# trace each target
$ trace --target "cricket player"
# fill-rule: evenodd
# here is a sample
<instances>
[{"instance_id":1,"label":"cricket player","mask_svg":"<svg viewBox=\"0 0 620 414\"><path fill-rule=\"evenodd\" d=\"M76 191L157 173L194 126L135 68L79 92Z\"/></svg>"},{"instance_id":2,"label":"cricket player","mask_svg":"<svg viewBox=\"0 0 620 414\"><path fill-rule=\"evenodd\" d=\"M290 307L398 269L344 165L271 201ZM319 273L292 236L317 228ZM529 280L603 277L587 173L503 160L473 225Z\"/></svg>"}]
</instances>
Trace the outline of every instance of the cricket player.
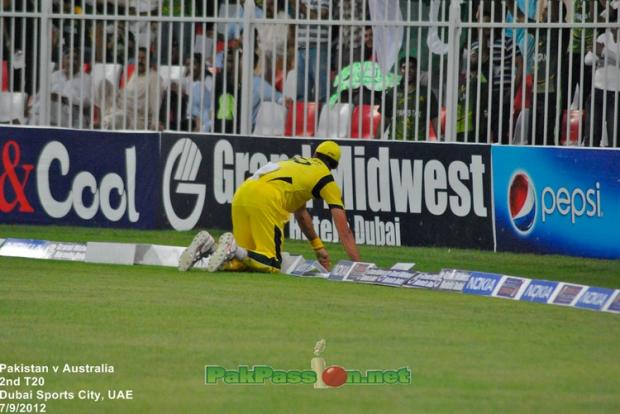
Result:
<instances>
[{"instance_id":1,"label":"cricket player","mask_svg":"<svg viewBox=\"0 0 620 414\"><path fill-rule=\"evenodd\" d=\"M280 272L282 258L281 254L284 235L284 226L293 212L302 231L309 241L319 262L326 268L330 269L330 261L328 253L312 225L312 218L304 205L312 198L323 199L328 205L342 244L350 259L354 261L360 261L360 255L346 217L340 189L335 182L330 170L337 168L341 153L339 145L332 141L323 141L316 149L312 158L296 157L275 163L271 162L258 170L237 189L232 200L232 215L233 233L224 233L216 243L213 237L206 231L199 232L181 256L178 267L180 271L187 271L203 257L210 256L207 271L212 272L219 270L269 272Z\"/></svg>"}]
</instances>

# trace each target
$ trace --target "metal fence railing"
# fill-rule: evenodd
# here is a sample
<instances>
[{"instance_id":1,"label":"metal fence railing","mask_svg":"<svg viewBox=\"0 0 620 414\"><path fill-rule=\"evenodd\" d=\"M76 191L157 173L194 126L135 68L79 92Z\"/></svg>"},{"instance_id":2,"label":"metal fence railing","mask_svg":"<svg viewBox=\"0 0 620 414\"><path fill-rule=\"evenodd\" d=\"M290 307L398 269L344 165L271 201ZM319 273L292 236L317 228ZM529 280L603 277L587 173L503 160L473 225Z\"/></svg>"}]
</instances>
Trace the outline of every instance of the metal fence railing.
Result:
<instances>
[{"instance_id":1,"label":"metal fence railing","mask_svg":"<svg viewBox=\"0 0 620 414\"><path fill-rule=\"evenodd\" d=\"M1 67L0 122L88 129L200 131L210 133L448 141L541 145L618 146L620 125L620 67L619 0L411 0L53 0L6 0L0 13Z\"/></svg>"}]
</instances>

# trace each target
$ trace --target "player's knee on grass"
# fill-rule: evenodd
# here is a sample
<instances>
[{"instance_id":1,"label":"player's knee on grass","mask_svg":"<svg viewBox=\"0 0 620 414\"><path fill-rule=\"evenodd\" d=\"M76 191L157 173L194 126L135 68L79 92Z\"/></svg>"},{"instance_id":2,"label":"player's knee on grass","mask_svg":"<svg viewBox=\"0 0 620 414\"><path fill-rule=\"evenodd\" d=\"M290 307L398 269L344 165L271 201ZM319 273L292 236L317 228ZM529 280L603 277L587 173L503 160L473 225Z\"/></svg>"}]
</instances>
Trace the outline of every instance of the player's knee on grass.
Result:
<instances>
[{"instance_id":1,"label":"player's knee on grass","mask_svg":"<svg viewBox=\"0 0 620 414\"><path fill-rule=\"evenodd\" d=\"M263 263L257 261L249 257L243 260L249 271L259 272L264 273L279 273L280 269L276 267L270 266Z\"/></svg>"},{"instance_id":2,"label":"player's knee on grass","mask_svg":"<svg viewBox=\"0 0 620 414\"><path fill-rule=\"evenodd\" d=\"M267 265L247 257L247 258L241 260L234 258L222 266L221 270L226 271L235 271L240 272L247 271L251 272L270 273L279 273L280 269L279 268Z\"/></svg>"},{"instance_id":3,"label":"player's knee on grass","mask_svg":"<svg viewBox=\"0 0 620 414\"><path fill-rule=\"evenodd\" d=\"M236 258L234 258L229 261L224 263L221 269L221 270L228 271L235 271L240 272L248 270L248 266L243 261Z\"/></svg>"}]
</instances>

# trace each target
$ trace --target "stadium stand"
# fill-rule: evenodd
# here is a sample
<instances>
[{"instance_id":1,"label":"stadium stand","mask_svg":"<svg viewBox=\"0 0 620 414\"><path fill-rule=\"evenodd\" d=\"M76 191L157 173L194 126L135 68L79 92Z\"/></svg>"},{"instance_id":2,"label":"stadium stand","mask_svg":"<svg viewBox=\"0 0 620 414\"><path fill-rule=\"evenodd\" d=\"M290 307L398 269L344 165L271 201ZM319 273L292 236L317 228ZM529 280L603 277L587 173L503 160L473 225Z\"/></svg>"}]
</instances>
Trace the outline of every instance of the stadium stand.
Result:
<instances>
[{"instance_id":1,"label":"stadium stand","mask_svg":"<svg viewBox=\"0 0 620 414\"><path fill-rule=\"evenodd\" d=\"M602 121L591 112L595 70L605 64L613 72L613 54L618 43L613 34L618 2L606 1L590 2L587 19L591 25L584 31L575 20L579 14L573 1L561 0L566 7L554 10L552 17L547 16L549 2L541 2L537 10L526 15L519 2L499 0L460 2L460 15L450 18L452 0L428 0L396 1L389 5L400 4L400 13L389 14L392 21L385 27L375 24L379 17L367 1L360 0L366 11L353 20L339 8L327 16L297 13L307 4L302 0L281 1L273 11L261 1L243 2L236 0L192 0L184 7L154 0L132 1L109 1L57 0L48 8L24 12L18 16L11 15L10 8L0 10L0 19L40 27L44 21L53 33L1 31L0 42L3 46L0 86L3 91L23 92L45 90L41 84L49 81L49 73L58 68L58 57L64 49L83 49L85 72L93 75L96 90L103 78L111 83L116 97L134 73L139 47L147 47L151 54L149 73L156 69L165 92L172 82L181 84L188 69L182 65L192 56L202 55L209 73L232 72L225 76L229 82L241 85L240 100L251 99L253 86L241 84L257 74L287 97L296 101L295 110L286 111L283 135L378 138L390 129L399 115L416 116L423 125L429 125L428 113L441 113L441 120L434 136L429 130L428 137L447 142L456 141L459 113L475 113L477 132L470 128L468 142L536 144L529 136L539 136L542 122L533 122L533 115L540 115L545 97L554 98L555 90L536 90L537 99L532 100L532 92L543 76L549 76L547 84L554 85L552 77L560 71L569 73L556 88L560 91L558 117L548 110L555 125L548 125L544 145L600 145L604 141L586 139L591 130L601 131L601 124L594 128L589 123ZM349 74L344 84L333 85L334 77L322 81L321 88L327 84L330 107L310 93L314 80L298 77L296 60L303 59L321 66L326 63L331 74L347 71L343 64L363 59L376 62L381 71ZM419 58L415 74L416 89L437 97L436 109L422 109L410 98L391 101L406 86L396 66L396 57L406 53ZM284 40L258 37L306 30L310 21L320 33L329 35L330 53L313 55L317 49L302 47L298 35L289 35ZM566 67L546 72L532 63L533 56L540 56L536 49L558 44L554 36L547 44L545 33L552 21L559 35L571 41L549 51L549 56ZM618 146L620 102L610 99L607 109L607 145ZM279 132L279 127L252 126L252 112L242 112L254 106L240 104L236 122L240 134L271 130ZM361 55L340 56L348 47L342 43L352 25L359 41L363 28L365 41ZM485 44L489 26L485 22L490 22L496 36L511 47L502 49L503 61L498 48ZM223 56L231 49L239 50L233 68L224 67ZM162 125L173 130L187 127L187 123L164 121ZM12 44L33 44L29 50L17 52L8 47ZM571 92L577 84L585 94L575 103ZM509 62L498 78L494 62ZM96 129L101 127L96 116L83 128ZM375 96L374 102L358 99L369 91ZM613 78L607 85L610 92L620 91ZM604 53L586 58L588 50L604 49ZM39 64L39 57L46 57L50 62L47 67ZM34 124L49 125L49 119L40 118ZM414 131L408 129L406 139L416 139ZM341 105L337 111L333 104L350 104L356 110ZM180 116L178 109L163 116ZM276 124L283 108L277 107ZM461 54L450 54L449 50L461 50ZM380 105L380 110L362 105ZM244 26L255 29L244 34ZM582 119L575 130L574 119ZM502 27L507 22L517 27ZM179 93L189 93L181 87Z\"/></svg>"},{"instance_id":2,"label":"stadium stand","mask_svg":"<svg viewBox=\"0 0 620 414\"><path fill-rule=\"evenodd\" d=\"M297 101L287 106L287 114L285 126L285 136L308 136L310 137L315 136L316 122L316 113L318 112L320 105L315 102L301 102Z\"/></svg>"},{"instance_id":3,"label":"stadium stand","mask_svg":"<svg viewBox=\"0 0 620 414\"><path fill-rule=\"evenodd\" d=\"M122 72L122 65L118 64L94 63L92 71L92 79L96 89L103 80L107 80L113 85L118 85L120 81L120 77Z\"/></svg>"},{"instance_id":4,"label":"stadium stand","mask_svg":"<svg viewBox=\"0 0 620 414\"><path fill-rule=\"evenodd\" d=\"M580 145L579 139L580 135L580 129L584 128L586 116L585 110L564 110L562 120L561 145L577 146Z\"/></svg>"},{"instance_id":5,"label":"stadium stand","mask_svg":"<svg viewBox=\"0 0 620 414\"><path fill-rule=\"evenodd\" d=\"M0 94L0 123L9 123L13 121L16 121L21 124L26 124L26 115L25 111L27 98L27 94L22 92L10 92L2 91Z\"/></svg>"},{"instance_id":6,"label":"stadium stand","mask_svg":"<svg viewBox=\"0 0 620 414\"><path fill-rule=\"evenodd\" d=\"M316 132L316 136L327 138L345 138L349 136L351 125L352 111L353 105L349 103L337 103L332 106L330 105L324 105L321 111L319 119L318 128Z\"/></svg>"},{"instance_id":7,"label":"stadium stand","mask_svg":"<svg viewBox=\"0 0 620 414\"><path fill-rule=\"evenodd\" d=\"M253 132L255 135L274 136L284 136L284 127L287 114L287 109L285 106L269 101L264 101L259 105L255 126Z\"/></svg>"},{"instance_id":8,"label":"stadium stand","mask_svg":"<svg viewBox=\"0 0 620 414\"><path fill-rule=\"evenodd\" d=\"M1 90L4 91L8 91L9 87L9 79L8 66L8 62L4 59L1 63L0 69L1 75Z\"/></svg>"},{"instance_id":9,"label":"stadium stand","mask_svg":"<svg viewBox=\"0 0 620 414\"><path fill-rule=\"evenodd\" d=\"M296 99L297 79L297 73L294 69L290 71L286 75L282 89L284 96L292 99Z\"/></svg>"},{"instance_id":10,"label":"stadium stand","mask_svg":"<svg viewBox=\"0 0 620 414\"><path fill-rule=\"evenodd\" d=\"M186 75L187 69L185 66L179 65L162 65L158 67L158 73L162 80L162 89L167 90L173 82L174 83L181 84L183 80Z\"/></svg>"},{"instance_id":11,"label":"stadium stand","mask_svg":"<svg viewBox=\"0 0 620 414\"><path fill-rule=\"evenodd\" d=\"M135 71L136 67L137 66L133 63L128 63L121 73L119 84L119 88L122 89L124 88L126 83L132 76Z\"/></svg>"},{"instance_id":12,"label":"stadium stand","mask_svg":"<svg viewBox=\"0 0 620 414\"><path fill-rule=\"evenodd\" d=\"M352 114L350 138L374 139L380 137L380 131L382 120L382 116L379 110L379 105L361 104L363 105L356 105L353 110Z\"/></svg>"}]
</instances>

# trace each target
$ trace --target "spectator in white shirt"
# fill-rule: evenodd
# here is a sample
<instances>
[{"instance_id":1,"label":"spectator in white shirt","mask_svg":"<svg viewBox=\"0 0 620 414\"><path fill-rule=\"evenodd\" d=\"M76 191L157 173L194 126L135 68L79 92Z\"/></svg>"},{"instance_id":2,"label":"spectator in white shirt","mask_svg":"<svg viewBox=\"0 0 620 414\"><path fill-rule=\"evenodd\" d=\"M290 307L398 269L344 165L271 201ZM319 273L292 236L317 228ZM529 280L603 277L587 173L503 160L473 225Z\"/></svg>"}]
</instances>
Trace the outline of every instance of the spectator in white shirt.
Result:
<instances>
[{"instance_id":1,"label":"spectator in white shirt","mask_svg":"<svg viewBox=\"0 0 620 414\"><path fill-rule=\"evenodd\" d=\"M78 49L64 52L60 68L51 74L49 88L50 95L49 120L49 125L71 128L90 128L90 117L93 92L93 86L91 76L85 72L82 64L81 53ZM41 106L46 104L47 100L38 93L34 100L30 124L40 124L44 121L40 117Z\"/></svg>"},{"instance_id":2,"label":"spectator in white shirt","mask_svg":"<svg viewBox=\"0 0 620 414\"><path fill-rule=\"evenodd\" d=\"M590 53L585 57L586 64L596 64L594 79L594 88L590 96L590 100L586 106L588 120L586 124L586 134L590 137L589 144L597 147L604 146L603 137L607 135L607 146L620 146L620 44L618 36L618 27L617 25L600 35L597 39L596 55ZM617 22L620 10L620 1L610 2L609 8L602 13L608 13L610 22Z\"/></svg>"},{"instance_id":3,"label":"spectator in white shirt","mask_svg":"<svg viewBox=\"0 0 620 414\"><path fill-rule=\"evenodd\" d=\"M193 59L191 75L186 79L185 93L189 95L189 103L187 107L187 118L190 120L191 130L197 132L211 132L212 123L213 77L210 72L206 70L202 59L202 55L196 53Z\"/></svg>"},{"instance_id":4,"label":"spectator in white shirt","mask_svg":"<svg viewBox=\"0 0 620 414\"><path fill-rule=\"evenodd\" d=\"M255 14L258 19L256 26L256 51L257 61L255 74L262 74L265 80L270 84L275 85L279 74L284 74L293 68L295 58L294 39L295 34L294 25L290 25L286 23L277 23L272 20L277 19L287 19L291 17L282 8L282 4L275 0L263 0L261 9L257 6Z\"/></svg>"},{"instance_id":5,"label":"spectator in white shirt","mask_svg":"<svg viewBox=\"0 0 620 414\"><path fill-rule=\"evenodd\" d=\"M148 70L147 62L148 50L144 48L139 48L138 55L137 73L134 73L116 98L116 105L113 112L105 114L102 121L103 129L121 129L156 130L160 129L159 114L161 102L161 95L163 91L161 79L154 65Z\"/></svg>"},{"instance_id":6,"label":"spectator in white shirt","mask_svg":"<svg viewBox=\"0 0 620 414\"><path fill-rule=\"evenodd\" d=\"M301 19L305 22L297 27L297 55L296 59L297 75L297 99L302 100L306 99L311 102L325 102L327 98L328 88L330 82L328 61L330 53L330 30L328 25L321 22L329 20L329 12L330 2L326 0L289 0L290 11L297 19Z\"/></svg>"}]
</instances>

